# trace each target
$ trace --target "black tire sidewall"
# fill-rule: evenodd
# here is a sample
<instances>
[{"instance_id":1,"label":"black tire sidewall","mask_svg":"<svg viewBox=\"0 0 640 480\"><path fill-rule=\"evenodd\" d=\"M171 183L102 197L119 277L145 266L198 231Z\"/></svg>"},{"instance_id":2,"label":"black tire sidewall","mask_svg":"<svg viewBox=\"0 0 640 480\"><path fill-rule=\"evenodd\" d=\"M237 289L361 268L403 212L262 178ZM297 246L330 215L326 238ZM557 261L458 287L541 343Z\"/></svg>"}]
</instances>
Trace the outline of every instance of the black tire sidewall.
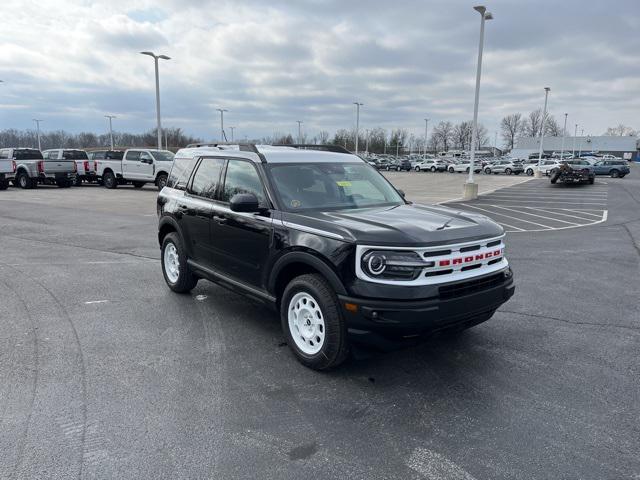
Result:
<instances>
[{"instance_id":1,"label":"black tire sidewall","mask_svg":"<svg viewBox=\"0 0 640 480\"><path fill-rule=\"evenodd\" d=\"M157 177L156 184L158 190L162 190L163 187L166 186L167 182L167 178L168 178L166 174L162 174Z\"/></svg>"},{"instance_id":2,"label":"black tire sidewall","mask_svg":"<svg viewBox=\"0 0 640 480\"><path fill-rule=\"evenodd\" d=\"M322 276L315 274L309 274L294 278L285 288L280 306L281 322L284 334L290 347L300 362L306 366L318 370L325 370L336 366L344 361L347 351L347 333L346 324L341 313L337 297L331 287ZM288 312L289 304L293 296L301 292L307 292L316 300L322 311L325 327L325 337L323 345L320 351L312 356L300 350L293 339L289 327Z\"/></svg>"},{"instance_id":3,"label":"black tire sidewall","mask_svg":"<svg viewBox=\"0 0 640 480\"><path fill-rule=\"evenodd\" d=\"M29 187L30 180L27 175L23 172L21 172L18 177L18 186L23 189L28 189Z\"/></svg>"},{"instance_id":4,"label":"black tire sidewall","mask_svg":"<svg viewBox=\"0 0 640 480\"><path fill-rule=\"evenodd\" d=\"M115 188L117 184L114 173L108 172L103 175L103 183L106 188L111 189Z\"/></svg>"}]
</instances>

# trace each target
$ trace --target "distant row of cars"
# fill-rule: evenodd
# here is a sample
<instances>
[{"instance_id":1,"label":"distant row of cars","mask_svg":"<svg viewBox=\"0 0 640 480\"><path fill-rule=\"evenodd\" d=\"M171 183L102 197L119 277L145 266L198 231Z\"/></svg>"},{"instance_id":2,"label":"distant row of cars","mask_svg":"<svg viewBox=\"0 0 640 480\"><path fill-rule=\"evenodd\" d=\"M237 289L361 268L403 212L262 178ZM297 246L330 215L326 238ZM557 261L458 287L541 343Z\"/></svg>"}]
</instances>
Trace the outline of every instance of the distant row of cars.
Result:
<instances>
[{"instance_id":1,"label":"distant row of cars","mask_svg":"<svg viewBox=\"0 0 640 480\"><path fill-rule=\"evenodd\" d=\"M83 182L103 184L106 188L115 188L119 185L131 183L138 189L149 183L154 183L160 191L166 184L174 154L167 150L143 149L135 148L124 150L96 150L88 152L80 149L51 149L42 151L32 148L2 148L0 152L0 190L6 190L12 182L14 186L26 189L36 188L39 184L56 185L61 188L68 188L73 185L80 186Z\"/></svg>"}]
</instances>

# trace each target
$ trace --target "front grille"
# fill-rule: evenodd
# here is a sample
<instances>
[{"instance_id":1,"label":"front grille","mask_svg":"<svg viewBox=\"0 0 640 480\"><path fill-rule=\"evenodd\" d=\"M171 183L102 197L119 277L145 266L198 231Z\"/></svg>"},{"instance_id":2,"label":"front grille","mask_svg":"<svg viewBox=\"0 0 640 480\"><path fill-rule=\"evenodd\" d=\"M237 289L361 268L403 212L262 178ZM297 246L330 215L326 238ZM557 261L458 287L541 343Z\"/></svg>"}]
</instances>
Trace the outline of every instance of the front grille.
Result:
<instances>
[{"instance_id":1,"label":"front grille","mask_svg":"<svg viewBox=\"0 0 640 480\"><path fill-rule=\"evenodd\" d=\"M499 285L504 281L504 277L503 273L499 273L482 278L443 286L439 288L439 293L440 299L449 299L470 294L491 288Z\"/></svg>"}]
</instances>

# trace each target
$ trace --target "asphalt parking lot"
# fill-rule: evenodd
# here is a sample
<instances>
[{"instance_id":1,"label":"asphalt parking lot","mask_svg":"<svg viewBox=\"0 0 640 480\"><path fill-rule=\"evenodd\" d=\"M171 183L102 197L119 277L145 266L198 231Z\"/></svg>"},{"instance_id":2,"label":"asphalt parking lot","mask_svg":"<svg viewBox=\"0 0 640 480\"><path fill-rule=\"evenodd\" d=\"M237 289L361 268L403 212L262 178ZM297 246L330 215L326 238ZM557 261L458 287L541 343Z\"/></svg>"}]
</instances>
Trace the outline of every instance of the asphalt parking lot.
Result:
<instances>
[{"instance_id":1,"label":"asphalt parking lot","mask_svg":"<svg viewBox=\"0 0 640 480\"><path fill-rule=\"evenodd\" d=\"M356 359L329 373L316 373L298 364L285 346L277 316L229 291L204 281L188 296L173 295L165 286L160 269L156 232L155 189L123 187L112 191L92 185L63 191L54 187L0 192L0 478L254 478L551 479L640 479L640 354L640 308L635 290L640 280L640 183L636 170L627 179L598 179L595 186L565 187L522 177L488 176L484 191L498 190L472 202L457 202L463 175L389 174L389 178L414 201L453 201L450 207L483 213L502 223L507 231L507 256L516 274L517 294L489 321L455 338L434 337L418 347Z\"/></svg>"}]
</instances>

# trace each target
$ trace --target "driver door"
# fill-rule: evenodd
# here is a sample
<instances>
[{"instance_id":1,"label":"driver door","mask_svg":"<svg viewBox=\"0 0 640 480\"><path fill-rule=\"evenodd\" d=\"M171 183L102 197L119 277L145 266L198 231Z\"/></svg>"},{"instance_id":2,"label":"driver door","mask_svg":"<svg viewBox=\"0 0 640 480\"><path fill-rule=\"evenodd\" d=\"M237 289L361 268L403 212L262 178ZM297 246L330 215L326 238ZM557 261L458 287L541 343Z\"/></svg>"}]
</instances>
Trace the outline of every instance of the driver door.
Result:
<instances>
[{"instance_id":1,"label":"driver door","mask_svg":"<svg viewBox=\"0 0 640 480\"><path fill-rule=\"evenodd\" d=\"M155 166L154 159L150 153L145 151L140 152L138 174L139 172L139 179L149 181L155 180Z\"/></svg>"}]
</instances>

